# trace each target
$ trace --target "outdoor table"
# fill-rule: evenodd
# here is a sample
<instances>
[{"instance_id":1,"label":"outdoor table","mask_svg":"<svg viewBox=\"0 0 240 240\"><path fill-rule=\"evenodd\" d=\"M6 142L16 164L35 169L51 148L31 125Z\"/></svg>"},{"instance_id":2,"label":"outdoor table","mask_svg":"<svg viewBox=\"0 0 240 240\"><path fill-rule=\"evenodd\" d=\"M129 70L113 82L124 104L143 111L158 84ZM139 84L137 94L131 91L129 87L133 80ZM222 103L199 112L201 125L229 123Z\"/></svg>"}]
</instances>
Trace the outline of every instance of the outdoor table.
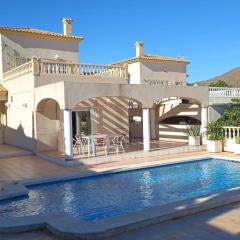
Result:
<instances>
[{"instance_id":1,"label":"outdoor table","mask_svg":"<svg viewBox=\"0 0 240 240\"><path fill-rule=\"evenodd\" d=\"M95 140L98 139L105 139L109 136L106 134L90 134L92 135L88 135L81 137L87 139L88 143L88 155L90 156L91 152L91 148L92 146L93 155L96 156L96 149Z\"/></svg>"}]
</instances>

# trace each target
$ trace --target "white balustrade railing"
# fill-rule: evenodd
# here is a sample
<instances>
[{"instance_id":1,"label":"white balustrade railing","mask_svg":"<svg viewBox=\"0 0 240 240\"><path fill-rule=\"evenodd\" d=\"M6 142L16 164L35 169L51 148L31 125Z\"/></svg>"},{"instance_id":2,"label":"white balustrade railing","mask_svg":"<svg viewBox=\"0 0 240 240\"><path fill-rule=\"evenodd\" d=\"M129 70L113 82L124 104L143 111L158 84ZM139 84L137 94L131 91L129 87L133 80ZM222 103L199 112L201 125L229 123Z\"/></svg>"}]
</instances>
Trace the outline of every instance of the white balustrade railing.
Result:
<instances>
[{"instance_id":1,"label":"white balustrade railing","mask_svg":"<svg viewBox=\"0 0 240 240\"><path fill-rule=\"evenodd\" d=\"M214 87L210 87L209 90L209 97L240 97L240 88L228 88Z\"/></svg>"},{"instance_id":2,"label":"white balustrade railing","mask_svg":"<svg viewBox=\"0 0 240 240\"><path fill-rule=\"evenodd\" d=\"M127 79L128 75L127 68L122 66L101 65L91 64L79 64L60 62L53 61L49 60L39 59L32 59L32 60L9 71L3 74L4 81L9 79L26 73L31 72L36 75L46 74L53 75L73 75L90 76L115 78L122 78Z\"/></svg>"},{"instance_id":3,"label":"white balustrade railing","mask_svg":"<svg viewBox=\"0 0 240 240\"><path fill-rule=\"evenodd\" d=\"M31 72L32 72L33 66L33 61L30 61L26 63L19 66L8 71L4 73L3 74L3 80L6 81L15 77L18 76Z\"/></svg>"},{"instance_id":4,"label":"white balustrade railing","mask_svg":"<svg viewBox=\"0 0 240 240\"><path fill-rule=\"evenodd\" d=\"M235 139L236 137L240 137L240 127L235 127L227 126L229 127L224 127L223 130L225 139Z\"/></svg>"},{"instance_id":5,"label":"white balustrade railing","mask_svg":"<svg viewBox=\"0 0 240 240\"><path fill-rule=\"evenodd\" d=\"M39 60L39 70L40 74L45 74L66 75L74 75L91 76L110 77L127 78L127 69L126 67L118 66L102 65L88 64L77 64L69 63L55 62L43 60Z\"/></svg>"}]
</instances>

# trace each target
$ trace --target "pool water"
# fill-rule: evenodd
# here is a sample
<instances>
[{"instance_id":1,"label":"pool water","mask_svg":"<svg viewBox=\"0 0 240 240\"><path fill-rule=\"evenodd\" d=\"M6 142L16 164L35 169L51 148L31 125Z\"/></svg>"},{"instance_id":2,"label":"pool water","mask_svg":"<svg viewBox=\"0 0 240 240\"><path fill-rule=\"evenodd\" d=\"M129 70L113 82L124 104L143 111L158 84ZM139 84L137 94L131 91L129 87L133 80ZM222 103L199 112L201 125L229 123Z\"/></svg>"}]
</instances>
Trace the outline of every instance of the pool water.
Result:
<instances>
[{"instance_id":1,"label":"pool water","mask_svg":"<svg viewBox=\"0 0 240 240\"><path fill-rule=\"evenodd\" d=\"M29 186L30 192L28 197L0 201L0 217L14 217L34 215L45 213L58 212L66 212L73 216L86 221L95 221L112 216L122 215L131 212L162 205L219 191L229 188L240 186L240 162L234 161L215 159L208 159L204 160L188 162L177 164L161 166L117 173L107 174L60 182Z\"/></svg>"}]
</instances>

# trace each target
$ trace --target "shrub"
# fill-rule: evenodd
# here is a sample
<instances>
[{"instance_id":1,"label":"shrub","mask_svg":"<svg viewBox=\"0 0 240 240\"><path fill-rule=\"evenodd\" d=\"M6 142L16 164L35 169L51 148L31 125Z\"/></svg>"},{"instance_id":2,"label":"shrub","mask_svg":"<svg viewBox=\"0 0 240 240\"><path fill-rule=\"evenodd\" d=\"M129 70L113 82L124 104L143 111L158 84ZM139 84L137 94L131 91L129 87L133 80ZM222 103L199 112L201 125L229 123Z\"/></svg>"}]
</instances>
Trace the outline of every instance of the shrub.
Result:
<instances>
[{"instance_id":1,"label":"shrub","mask_svg":"<svg viewBox=\"0 0 240 240\"><path fill-rule=\"evenodd\" d=\"M211 122L207 123L206 128L207 131L206 132L208 140L214 140L212 141L222 140L224 137L222 125L220 125L217 121L215 122Z\"/></svg>"},{"instance_id":2,"label":"shrub","mask_svg":"<svg viewBox=\"0 0 240 240\"><path fill-rule=\"evenodd\" d=\"M217 123L222 126L236 126L234 127L240 126L240 98L233 98L231 101L231 102L221 118L217 120Z\"/></svg>"},{"instance_id":3,"label":"shrub","mask_svg":"<svg viewBox=\"0 0 240 240\"><path fill-rule=\"evenodd\" d=\"M219 81L211 83L210 82L209 87L232 87L230 86L225 82L221 80L217 80Z\"/></svg>"}]
</instances>

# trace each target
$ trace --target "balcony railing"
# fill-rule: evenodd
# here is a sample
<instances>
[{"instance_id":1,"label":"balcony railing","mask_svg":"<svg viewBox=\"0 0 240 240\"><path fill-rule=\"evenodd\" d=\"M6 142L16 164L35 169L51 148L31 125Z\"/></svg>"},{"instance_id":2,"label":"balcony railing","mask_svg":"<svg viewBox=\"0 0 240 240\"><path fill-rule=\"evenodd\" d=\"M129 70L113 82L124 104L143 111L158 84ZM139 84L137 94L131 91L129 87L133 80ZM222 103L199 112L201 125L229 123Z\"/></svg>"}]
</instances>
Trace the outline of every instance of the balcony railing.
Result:
<instances>
[{"instance_id":1,"label":"balcony railing","mask_svg":"<svg viewBox=\"0 0 240 240\"><path fill-rule=\"evenodd\" d=\"M33 61L29 61L29 62L23 64L4 73L3 74L3 80L5 81L12 78L23 75L27 73L32 72L33 68Z\"/></svg>"},{"instance_id":2,"label":"balcony railing","mask_svg":"<svg viewBox=\"0 0 240 240\"><path fill-rule=\"evenodd\" d=\"M210 87L209 90L209 97L227 97L225 98L234 97L240 97L240 88L228 88L214 87Z\"/></svg>"},{"instance_id":3,"label":"balcony railing","mask_svg":"<svg viewBox=\"0 0 240 240\"><path fill-rule=\"evenodd\" d=\"M7 80L16 76L30 72L31 72L35 75L42 75L40 74L49 75L68 75L92 77L101 77L118 78L122 78L127 79L128 76L127 67L119 66L104 65L88 64L79 64L60 62L42 59L32 59L31 61L11 70L3 74L4 80Z\"/></svg>"},{"instance_id":4,"label":"balcony railing","mask_svg":"<svg viewBox=\"0 0 240 240\"><path fill-rule=\"evenodd\" d=\"M223 128L224 130L223 129L224 133L224 137L227 139L235 139L236 137L240 137L240 127L234 127L228 126L230 127L225 127Z\"/></svg>"}]
</instances>

